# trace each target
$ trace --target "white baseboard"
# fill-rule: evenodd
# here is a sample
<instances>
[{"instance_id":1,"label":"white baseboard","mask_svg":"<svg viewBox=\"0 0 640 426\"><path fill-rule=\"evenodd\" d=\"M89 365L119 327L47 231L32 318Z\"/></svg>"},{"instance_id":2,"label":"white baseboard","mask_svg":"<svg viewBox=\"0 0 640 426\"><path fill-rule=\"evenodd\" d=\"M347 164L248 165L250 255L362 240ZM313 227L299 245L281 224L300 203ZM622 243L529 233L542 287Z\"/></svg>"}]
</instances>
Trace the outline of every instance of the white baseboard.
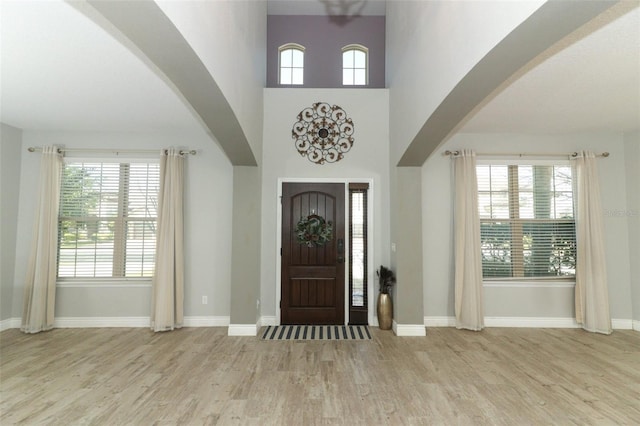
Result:
<instances>
[{"instance_id":1,"label":"white baseboard","mask_svg":"<svg viewBox=\"0 0 640 426\"><path fill-rule=\"evenodd\" d=\"M150 327L150 317L58 317L54 319L54 328L113 328L118 327L135 328Z\"/></svg>"},{"instance_id":2,"label":"white baseboard","mask_svg":"<svg viewBox=\"0 0 640 426\"><path fill-rule=\"evenodd\" d=\"M576 322L574 318L536 317L485 317L485 327L492 327L529 328L581 328L581 325ZM455 327L455 317L435 317L424 317L424 322L426 327ZM612 319L612 328L623 330L634 329L640 331L640 321L636 321L623 319Z\"/></svg>"},{"instance_id":3,"label":"white baseboard","mask_svg":"<svg viewBox=\"0 0 640 426\"><path fill-rule=\"evenodd\" d=\"M183 326L186 327L224 327L229 326L230 320L230 316L191 316L187 317L184 317Z\"/></svg>"},{"instance_id":4,"label":"white baseboard","mask_svg":"<svg viewBox=\"0 0 640 426\"><path fill-rule=\"evenodd\" d=\"M129 328L144 327L150 327L150 317L59 317L54 320L54 328L96 328L125 327ZM259 328L263 326L276 325L276 316L262 316L256 324L249 324L229 325L229 316L193 316L184 318L183 327L229 327L229 335L238 336L257 335ZM485 317L485 327L560 328L580 328L573 318L527 317ZM393 325L393 332L399 336L422 336L426 335L425 327L455 327L455 317L441 316L424 317L424 325L398 325L394 320ZM612 319L612 328L620 330L631 330L640 331L640 321L627 319ZM0 331L21 328L21 318L8 318L0 322Z\"/></svg>"},{"instance_id":5,"label":"white baseboard","mask_svg":"<svg viewBox=\"0 0 640 426\"><path fill-rule=\"evenodd\" d=\"M424 317L424 323L426 327L455 327L455 317L441 316L434 316L432 317Z\"/></svg>"},{"instance_id":6,"label":"white baseboard","mask_svg":"<svg viewBox=\"0 0 640 426\"><path fill-rule=\"evenodd\" d=\"M258 329L259 328L263 326L273 326L277 325L276 318L276 316L262 316L259 321L258 325Z\"/></svg>"},{"instance_id":7,"label":"white baseboard","mask_svg":"<svg viewBox=\"0 0 640 426\"><path fill-rule=\"evenodd\" d=\"M500 327L523 328L580 328L582 327L572 318L538 317L485 317L485 327Z\"/></svg>"},{"instance_id":8,"label":"white baseboard","mask_svg":"<svg viewBox=\"0 0 640 426\"><path fill-rule=\"evenodd\" d=\"M228 336L257 336L259 327L258 328L258 324L230 324L228 328Z\"/></svg>"},{"instance_id":9,"label":"white baseboard","mask_svg":"<svg viewBox=\"0 0 640 426\"><path fill-rule=\"evenodd\" d=\"M150 328L150 317L59 317L54 319L54 328L115 328L119 327L130 328ZM183 327L224 327L229 326L229 316L184 316ZM11 328L20 328L21 322L21 318L11 318L0 322L0 331Z\"/></svg>"},{"instance_id":10,"label":"white baseboard","mask_svg":"<svg viewBox=\"0 0 640 426\"><path fill-rule=\"evenodd\" d=\"M426 336L426 329L424 325L418 324L397 324L394 319L392 323L392 328L395 334L400 337L417 336Z\"/></svg>"},{"instance_id":11,"label":"white baseboard","mask_svg":"<svg viewBox=\"0 0 640 426\"><path fill-rule=\"evenodd\" d=\"M4 320L0 321L0 332L5 330L10 329L20 328L21 324L21 319L19 318L9 318Z\"/></svg>"},{"instance_id":12,"label":"white baseboard","mask_svg":"<svg viewBox=\"0 0 640 426\"><path fill-rule=\"evenodd\" d=\"M613 329L626 330L633 330L633 320L629 319L613 319L611 320Z\"/></svg>"}]
</instances>

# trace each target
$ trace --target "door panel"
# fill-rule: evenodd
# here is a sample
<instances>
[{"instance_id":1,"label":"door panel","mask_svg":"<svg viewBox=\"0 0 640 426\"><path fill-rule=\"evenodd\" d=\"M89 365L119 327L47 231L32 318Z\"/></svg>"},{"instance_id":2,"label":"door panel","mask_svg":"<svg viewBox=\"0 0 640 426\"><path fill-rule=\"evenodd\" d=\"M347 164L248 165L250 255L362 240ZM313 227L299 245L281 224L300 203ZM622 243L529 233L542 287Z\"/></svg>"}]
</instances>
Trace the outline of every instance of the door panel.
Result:
<instances>
[{"instance_id":1,"label":"door panel","mask_svg":"<svg viewBox=\"0 0 640 426\"><path fill-rule=\"evenodd\" d=\"M282 241L281 324L344 324L344 244L338 245L339 240L344 241L345 228L344 217L344 184L288 183L284 183L282 199ZM320 247L309 247L296 241L295 227L300 219L314 214L320 216L333 224L332 240Z\"/></svg>"}]
</instances>

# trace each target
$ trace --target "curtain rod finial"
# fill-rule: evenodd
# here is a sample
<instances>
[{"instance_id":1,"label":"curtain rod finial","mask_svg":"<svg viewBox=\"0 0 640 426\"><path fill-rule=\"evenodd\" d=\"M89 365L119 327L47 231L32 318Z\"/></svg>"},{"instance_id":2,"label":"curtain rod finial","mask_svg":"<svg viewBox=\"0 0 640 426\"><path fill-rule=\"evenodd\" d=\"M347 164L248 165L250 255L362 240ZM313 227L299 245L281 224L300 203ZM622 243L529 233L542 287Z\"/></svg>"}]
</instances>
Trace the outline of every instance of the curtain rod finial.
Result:
<instances>
[{"instance_id":1,"label":"curtain rod finial","mask_svg":"<svg viewBox=\"0 0 640 426\"><path fill-rule=\"evenodd\" d=\"M35 148L34 147L30 147L26 150L28 150L28 152L35 152Z\"/></svg>"},{"instance_id":2,"label":"curtain rod finial","mask_svg":"<svg viewBox=\"0 0 640 426\"><path fill-rule=\"evenodd\" d=\"M606 158L607 157L609 157L610 153L608 152L604 152L603 151L602 156Z\"/></svg>"}]
</instances>

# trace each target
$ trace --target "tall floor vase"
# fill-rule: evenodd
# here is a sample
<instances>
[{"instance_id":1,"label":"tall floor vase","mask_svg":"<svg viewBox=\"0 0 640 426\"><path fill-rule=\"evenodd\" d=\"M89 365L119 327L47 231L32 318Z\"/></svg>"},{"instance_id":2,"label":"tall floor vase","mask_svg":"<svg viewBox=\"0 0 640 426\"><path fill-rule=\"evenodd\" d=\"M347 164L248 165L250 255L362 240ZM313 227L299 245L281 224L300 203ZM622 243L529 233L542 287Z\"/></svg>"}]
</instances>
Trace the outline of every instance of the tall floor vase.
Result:
<instances>
[{"instance_id":1,"label":"tall floor vase","mask_svg":"<svg viewBox=\"0 0 640 426\"><path fill-rule=\"evenodd\" d=\"M377 314L379 325L379 329L384 330L390 330L392 326L393 311L393 307L392 300L389 294L383 293L379 293L377 303Z\"/></svg>"}]
</instances>

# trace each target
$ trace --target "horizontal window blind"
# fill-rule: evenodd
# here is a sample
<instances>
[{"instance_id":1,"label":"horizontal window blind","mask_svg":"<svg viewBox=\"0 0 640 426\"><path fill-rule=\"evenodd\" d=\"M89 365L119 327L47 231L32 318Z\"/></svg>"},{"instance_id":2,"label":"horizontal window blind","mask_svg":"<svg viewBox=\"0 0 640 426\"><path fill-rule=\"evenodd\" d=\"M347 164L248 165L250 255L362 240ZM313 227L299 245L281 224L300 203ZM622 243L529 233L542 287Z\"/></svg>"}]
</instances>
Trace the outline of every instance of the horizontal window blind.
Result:
<instances>
[{"instance_id":1,"label":"horizontal window blind","mask_svg":"<svg viewBox=\"0 0 640 426\"><path fill-rule=\"evenodd\" d=\"M362 190L350 190L350 259L351 301L351 306L363 307L365 303L366 258L366 249L365 245L366 241L365 229L366 223L366 192Z\"/></svg>"},{"instance_id":2,"label":"horizontal window blind","mask_svg":"<svg viewBox=\"0 0 640 426\"><path fill-rule=\"evenodd\" d=\"M537 278L574 276L575 272L576 250L572 173L571 167L567 165L477 165L478 187L478 205L480 218L483 272L484 278L505 278L528 277Z\"/></svg>"},{"instance_id":3,"label":"horizontal window blind","mask_svg":"<svg viewBox=\"0 0 640 426\"><path fill-rule=\"evenodd\" d=\"M159 180L159 163L112 163L85 162L81 163L65 163L61 189L59 221L58 277L64 278L81 277L150 277L153 273L155 260L156 227Z\"/></svg>"},{"instance_id":4,"label":"horizontal window blind","mask_svg":"<svg viewBox=\"0 0 640 426\"><path fill-rule=\"evenodd\" d=\"M349 299L349 324L368 324L368 281L367 277L368 263L367 255L368 235L368 193L369 183L353 182L348 184L349 196Z\"/></svg>"}]
</instances>

